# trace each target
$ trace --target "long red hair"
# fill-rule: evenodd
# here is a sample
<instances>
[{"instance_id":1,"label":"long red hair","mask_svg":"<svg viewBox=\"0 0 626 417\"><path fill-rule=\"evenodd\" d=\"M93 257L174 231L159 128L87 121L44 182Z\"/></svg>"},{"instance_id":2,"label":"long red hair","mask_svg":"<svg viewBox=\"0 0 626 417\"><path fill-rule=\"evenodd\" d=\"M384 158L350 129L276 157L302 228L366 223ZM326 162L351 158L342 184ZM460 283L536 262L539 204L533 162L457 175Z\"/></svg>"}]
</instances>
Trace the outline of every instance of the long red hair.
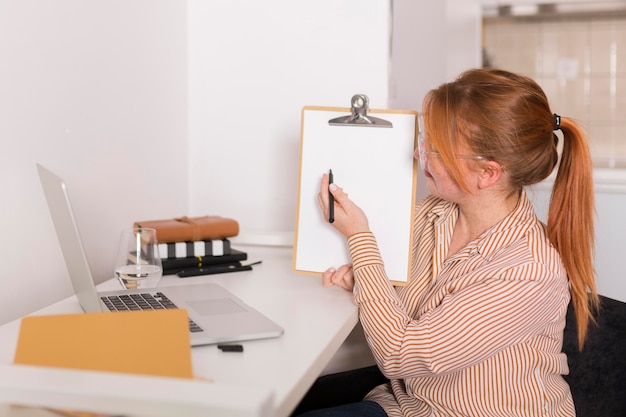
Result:
<instances>
[{"instance_id":1,"label":"long red hair","mask_svg":"<svg viewBox=\"0 0 626 417\"><path fill-rule=\"evenodd\" d=\"M549 239L560 255L568 275L577 322L579 348L583 348L589 322L592 321L599 304L595 283L594 256L594 231L595 209L591 158L584 131L573 119L560 117L560 127L563 137L562 153L559 164L558 138L555 134L555 117L550 108L546 95L538 84L528 77L497 69L475 69L464 72L454 81L443 85L427 94L423 106L425 130L429 138L429 143L440 155L454 180L467 190L459 161L455 156L462 143L475 154L497 162L506 168L511 184L511 193L517 193L523 187L535 184L547 178L558 167L550 202L547 227Z\"/></svg>"}]
</instances>

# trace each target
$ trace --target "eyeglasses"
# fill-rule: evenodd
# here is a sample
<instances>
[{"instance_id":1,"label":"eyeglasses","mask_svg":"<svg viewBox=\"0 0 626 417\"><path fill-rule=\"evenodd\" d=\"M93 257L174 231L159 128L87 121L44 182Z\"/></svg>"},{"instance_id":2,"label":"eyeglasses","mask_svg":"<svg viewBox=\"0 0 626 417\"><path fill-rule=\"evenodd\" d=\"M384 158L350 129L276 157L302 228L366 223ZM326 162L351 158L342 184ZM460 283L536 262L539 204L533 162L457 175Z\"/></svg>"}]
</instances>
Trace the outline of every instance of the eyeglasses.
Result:
<instances>
[{"instance_id":1,"label":"eyeglasses","mask_svg":"<svg viewBox=\"0 0 626 417\"><path fill-rule=\"evenodd\" d=\"M430 157L442 158L441 157L440 153L436 151L429 151L425 150L425 145L424 124L423 117L422 113L418 113L418 148L419 160L421 168L424 169L425 168L426 160ZM483 156L476 155L472 155L456 154L455 157L463 159L482 160L487 160L487 158Z\"/></svg>"}]
</instances>

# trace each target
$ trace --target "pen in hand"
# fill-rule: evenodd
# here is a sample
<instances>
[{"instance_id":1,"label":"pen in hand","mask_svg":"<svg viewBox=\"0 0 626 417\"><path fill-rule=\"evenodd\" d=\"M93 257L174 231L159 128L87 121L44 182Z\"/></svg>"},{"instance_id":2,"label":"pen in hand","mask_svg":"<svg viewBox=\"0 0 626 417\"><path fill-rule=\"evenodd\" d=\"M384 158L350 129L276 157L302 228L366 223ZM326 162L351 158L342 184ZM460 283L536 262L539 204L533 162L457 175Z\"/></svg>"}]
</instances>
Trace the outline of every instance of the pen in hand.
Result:
<instances>
[{"instance_id":1,"label":"pen in hand","mask_svg":"<svg viewBox=\"0 0 626 417\"><path fill-rule=\"evenodd\" d=\"M329 190L329 223L333 223L334 221L334 198L331 192ZM333 183L333 176L332 169L330 169L329 172L329 185Z\"/></svg>"}]
</instances>

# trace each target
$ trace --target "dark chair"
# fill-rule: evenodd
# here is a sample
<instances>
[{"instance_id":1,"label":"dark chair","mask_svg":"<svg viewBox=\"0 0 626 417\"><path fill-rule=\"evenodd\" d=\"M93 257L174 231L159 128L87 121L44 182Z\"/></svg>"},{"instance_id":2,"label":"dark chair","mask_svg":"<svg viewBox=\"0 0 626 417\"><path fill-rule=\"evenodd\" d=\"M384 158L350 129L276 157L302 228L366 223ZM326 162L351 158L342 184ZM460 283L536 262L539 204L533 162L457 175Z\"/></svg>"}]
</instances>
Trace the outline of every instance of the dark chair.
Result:
<instances>
[{"instance_id":1,"label":"dark chair","mask_svg":"<svg viewBox=\"0 0 626 417\"><path fill-rule=\"evenodd\" d=\"M568 307L567 322L564 334L564 342L563 351L567 354L570 374L564 377L570 386L578 417L626 417L626 303L605 297L601 297L601 306L596 325L590 325L587 341L582 352L578 351L576 323L572 305Z\"/></svg>"}]
</instances>

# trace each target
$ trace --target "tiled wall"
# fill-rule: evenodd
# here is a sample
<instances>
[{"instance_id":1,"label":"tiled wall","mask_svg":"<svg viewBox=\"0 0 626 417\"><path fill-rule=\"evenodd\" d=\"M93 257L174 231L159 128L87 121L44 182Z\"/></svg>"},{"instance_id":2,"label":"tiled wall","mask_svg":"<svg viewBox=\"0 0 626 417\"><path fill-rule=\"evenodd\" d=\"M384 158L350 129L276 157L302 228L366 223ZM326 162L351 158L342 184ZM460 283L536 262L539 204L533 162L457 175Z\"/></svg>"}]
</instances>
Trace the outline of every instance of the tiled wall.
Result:
<instances>
[{"instance_id":1,"label":"tiled wall","mask_svg":"<svg viewBox=\"0 0 626 417\"><path fill-rule=\"evenodd\" d=\"M483 23L483 43L486 60L489 65L522 73L535 79L544 89L550 100L553 111L564 116L574 117L583 124L589 135L592 152L596 166L626 168L626 16L613 17L563 18L552 20L497 18L486 18Z\"/></svg>"}]
</instances>

